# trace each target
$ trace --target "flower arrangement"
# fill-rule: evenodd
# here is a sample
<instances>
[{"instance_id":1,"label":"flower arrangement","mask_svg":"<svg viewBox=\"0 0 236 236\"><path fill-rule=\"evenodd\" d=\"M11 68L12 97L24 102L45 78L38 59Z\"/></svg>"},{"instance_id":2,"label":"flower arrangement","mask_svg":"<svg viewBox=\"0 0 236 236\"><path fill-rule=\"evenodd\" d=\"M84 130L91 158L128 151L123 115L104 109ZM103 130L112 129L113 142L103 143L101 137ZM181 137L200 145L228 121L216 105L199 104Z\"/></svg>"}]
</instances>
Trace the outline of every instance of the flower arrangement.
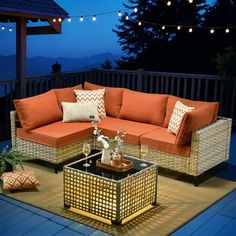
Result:
<instances>
[{"instance_id":1,"label":"flower arrangement","mask_svg":"<svg viewBox=\"0 0 236 236\"><path fill-rule=\"evenodd\" d=\"M103 146L104 152L104 154L109 155L109 159L110 158L110 154L112 154L112 156L122 156L123 140L126 134L126 131L124 130L118 131L116 136L113 139L103 135L101 133L102 130L97 127L97 123L93 121L92 124L92 125L94 128L93 134L98 142L101 142ZM108 157L107 158L108 160Z\"/></svg>"}]
</instances>

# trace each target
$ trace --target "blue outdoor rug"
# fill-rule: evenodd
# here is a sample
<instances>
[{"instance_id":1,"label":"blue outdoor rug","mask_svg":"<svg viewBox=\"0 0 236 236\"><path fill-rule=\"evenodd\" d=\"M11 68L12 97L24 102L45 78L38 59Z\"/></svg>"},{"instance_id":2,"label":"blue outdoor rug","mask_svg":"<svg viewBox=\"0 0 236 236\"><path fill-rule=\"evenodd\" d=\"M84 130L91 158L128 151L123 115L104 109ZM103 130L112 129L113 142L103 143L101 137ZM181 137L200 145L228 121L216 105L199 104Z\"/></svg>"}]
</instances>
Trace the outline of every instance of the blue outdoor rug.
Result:
<instances>
[{"instance_id":1,"label":"blue outdoor rug","mask_svg":"<svg viewBox=\"0 0 236 236\"><path fill-rule=\"evenodd\" d=\"M173 236L181 236L185 235L198 236L211 236L215 235L220 236L236 236L236 190L234 190L228 194L201 213L197 216L192 219L187 223L170 235Z\"/></svg>"},{"instance_id":2,"label":"blue outdoor rug","mask_svg":"<svg viewBox=\"0 0 236 236\"><path fill-rule=\"evenodd\" d=\"M8 197L4 195L0 194L0 236L18 236L22 235L33 236L78 236L84 235L91 236L108 236L110 235L94 228L76 222L66 218L30 205L14 199Z\"/></svg>"}]
</instances>

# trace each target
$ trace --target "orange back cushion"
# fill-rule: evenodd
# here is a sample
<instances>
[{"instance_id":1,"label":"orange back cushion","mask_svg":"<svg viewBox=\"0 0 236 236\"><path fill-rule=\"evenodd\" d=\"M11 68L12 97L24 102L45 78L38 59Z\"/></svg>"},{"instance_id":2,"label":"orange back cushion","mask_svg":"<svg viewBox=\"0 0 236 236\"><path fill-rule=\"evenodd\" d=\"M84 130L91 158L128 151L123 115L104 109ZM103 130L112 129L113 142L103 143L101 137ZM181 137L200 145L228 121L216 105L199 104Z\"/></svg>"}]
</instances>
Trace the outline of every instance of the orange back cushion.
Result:
<instances>
[{"instance_id":1,"label":"orange back cushion","mask_svg":"<svg viewBox=\"0 0 236 236\"><path fill-rule=\"evenodd\" d=\"M105 107L107 115L113 117L119 117L119 115L122 103L123 90L124 90L123 88L107 87L94 84L87 82L85 82L84 85L84 89L89 90L95 90L105 88L105 98L104 96L105 103Z\"/></svg>"},{"instance_id":2,"label":"orange back cushion","mask_svg":"<svg viewBox=\"0 0 236 236\"><path fill-rule=\"evenodd\" d=\"M120 113L120 118L147 123L153 124L156 125L161 125L163 124L166 107L166 106L168 95L156 94L151 94L134 91L126 89L124 89L123 96L122 105Z\"/></svg>"},{"instance_id":3,"label":"orange back cushion","mask_svg":"<svg viewBox=\"0 0 236 236\"><path fill-rule=\"evenodd\" d=\"M54 89L58 102L58 103L61 108L61 103L64 102L76 102L76 97L74 91L75 90L80 90L82 89L82 85L81 84L73 87L71 87L58 89Z\"/></svg>"},{"instance_id":4,"label":"orange back cushion","mask_svg":"<svg viewBox=\"0 0 236 236\"><path fill-rule=\"evenodd\" d=\"M51 90L50 91L39 95L27 98L19 99L14 100L14 104L20 120L22 126L25 131L29 131L37 127L53 122L60 120L62 117L62 113L58 105L57 99L55 93L55 91Z\"/></svg>"},{"instance_id":5,"label":"orange back cushion","mask_svg":"<svg viewBox=\"0 0 236 236\"><path fill-rule=\"evenodd\" d=\"M172 114L173 112L174 107L177 101L179 101L185 105L191 107L195 107L195 109L199 108L208 104L213 106L213 108L212 112L214 112L215 113L211 115L215 118L213 120L217 118L218 110L219 109L215 107L220 105L219 104L214 102L210 102L196 101L180 98L172 95L169 95L168 98L166 110L166 113L163 126L167 128Z\"/></svg>"},{"instance_id":6,"label":"orange back cushion","mask_svg":"<svg viewBox=\"0 0 236 236\"><path fill-rule=\"evenodd\" d=\"M219 107L219 103L217 102L211 102L213 103L206 104L190 112L187 112L184 116L181 123L180 127L176 136L176 144L180 145L184 145L189 143L191 142L191 138L192 132L197 130L211 123L217 119L217 116Z\"/></svg>"}]
</instances>

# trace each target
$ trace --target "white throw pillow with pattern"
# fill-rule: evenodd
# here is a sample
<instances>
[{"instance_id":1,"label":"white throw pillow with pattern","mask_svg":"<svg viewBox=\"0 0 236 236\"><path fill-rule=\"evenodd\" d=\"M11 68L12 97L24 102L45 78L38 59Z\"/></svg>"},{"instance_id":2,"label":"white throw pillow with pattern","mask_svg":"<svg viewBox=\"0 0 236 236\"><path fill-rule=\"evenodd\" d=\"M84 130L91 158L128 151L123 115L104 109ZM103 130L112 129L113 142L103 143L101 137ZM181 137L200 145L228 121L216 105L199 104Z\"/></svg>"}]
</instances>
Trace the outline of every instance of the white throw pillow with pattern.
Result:
<instances>
[{"instance_id":1,"label":"white throw pillow with pattern","mask_svg":"<svg viewBox=\"0 0 236 236\"><path fill-rule=\"evenodd\" d=\"M100 89L96 90L74 90L76 97L77 103L96 103L98 107L98 111L99 115L101 118L105 118L106 116L105 106L104 99L105 89Z\"/></svg>"},{"instance_id":2,"label":"white throw pillow with pattern","mask_svg":"<svg viewBox=\"0 0 236 236\"><path fill-rule=\"evenodd\" d=\"M167 130L168 132L172 133L177 134L177 133L179 129L183 118L185 114L186 113L191 111L195 109L195 107L189 107L185 105L179 101L177 101L174 107L170 120Z\"/></svg>"}]
</instances>

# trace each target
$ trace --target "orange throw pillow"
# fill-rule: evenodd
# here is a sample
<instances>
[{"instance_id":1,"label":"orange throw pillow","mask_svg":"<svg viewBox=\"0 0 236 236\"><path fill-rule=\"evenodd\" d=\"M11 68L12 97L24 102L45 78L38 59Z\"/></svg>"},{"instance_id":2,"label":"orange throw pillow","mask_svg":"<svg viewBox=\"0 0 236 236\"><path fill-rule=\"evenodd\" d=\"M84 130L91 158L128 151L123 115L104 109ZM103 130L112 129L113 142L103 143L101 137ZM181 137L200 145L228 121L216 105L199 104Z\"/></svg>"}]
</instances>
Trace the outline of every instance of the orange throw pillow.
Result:
<instances>
[{"instance_id":1,"label":"orange throw pillow","mask_svg":"<svg viewBox=\"0 0 236 236\"><path fill-rule=\"evenodd\" d=\"M123 88L109 87L102 86L94 84L87 82L85 82L84 87L84 89L89 90L95 90L105 88L105 96L104 96L106 112L108 116L114 117L118 118L122 104Z\"/></svg>"},{"instance_id":2,"label":"orange throw pillow","mask_svg":"<svg viewBox=\"0 0 236 236\"><path fill-rule=\"evenodd\" d=\"M61 107L61 103L64 102L76 102L76 97L74 91L75 90L82 90L82 85L77 85L77 86L65 88L58 89L54 89L54 91L55 91L59 106Z\"/></svg>"},{"instance_id":3,"label":"orange throw pillow","mask_svg":"<svg viewBox=\"0 0 236 236\"><path fill-rule=\"evenodd\" d=\"M19 99L14 100L14 104L20 120L22 126L25 131L29 131L35 128L52 122L58 121L63 118L62 117L62 113L58 105L57 99L55 93L55 91L51 90L50 91L39 95L27 98Z\"/></svg>"},{"instance_id":4,"label":"orange throw pillow","mask_svg":"<svg viewBox=\"0 0 236 236\"><path fill-rule=\"evenodd\" d=\"M157 125L161 125L163 124L166 107L166 106L168 95L156 94L151 94L134 91L126 89L124 89L123 96L122 105L120 113L120 118L135 121Z\"/></svg>"}]
</instances>

